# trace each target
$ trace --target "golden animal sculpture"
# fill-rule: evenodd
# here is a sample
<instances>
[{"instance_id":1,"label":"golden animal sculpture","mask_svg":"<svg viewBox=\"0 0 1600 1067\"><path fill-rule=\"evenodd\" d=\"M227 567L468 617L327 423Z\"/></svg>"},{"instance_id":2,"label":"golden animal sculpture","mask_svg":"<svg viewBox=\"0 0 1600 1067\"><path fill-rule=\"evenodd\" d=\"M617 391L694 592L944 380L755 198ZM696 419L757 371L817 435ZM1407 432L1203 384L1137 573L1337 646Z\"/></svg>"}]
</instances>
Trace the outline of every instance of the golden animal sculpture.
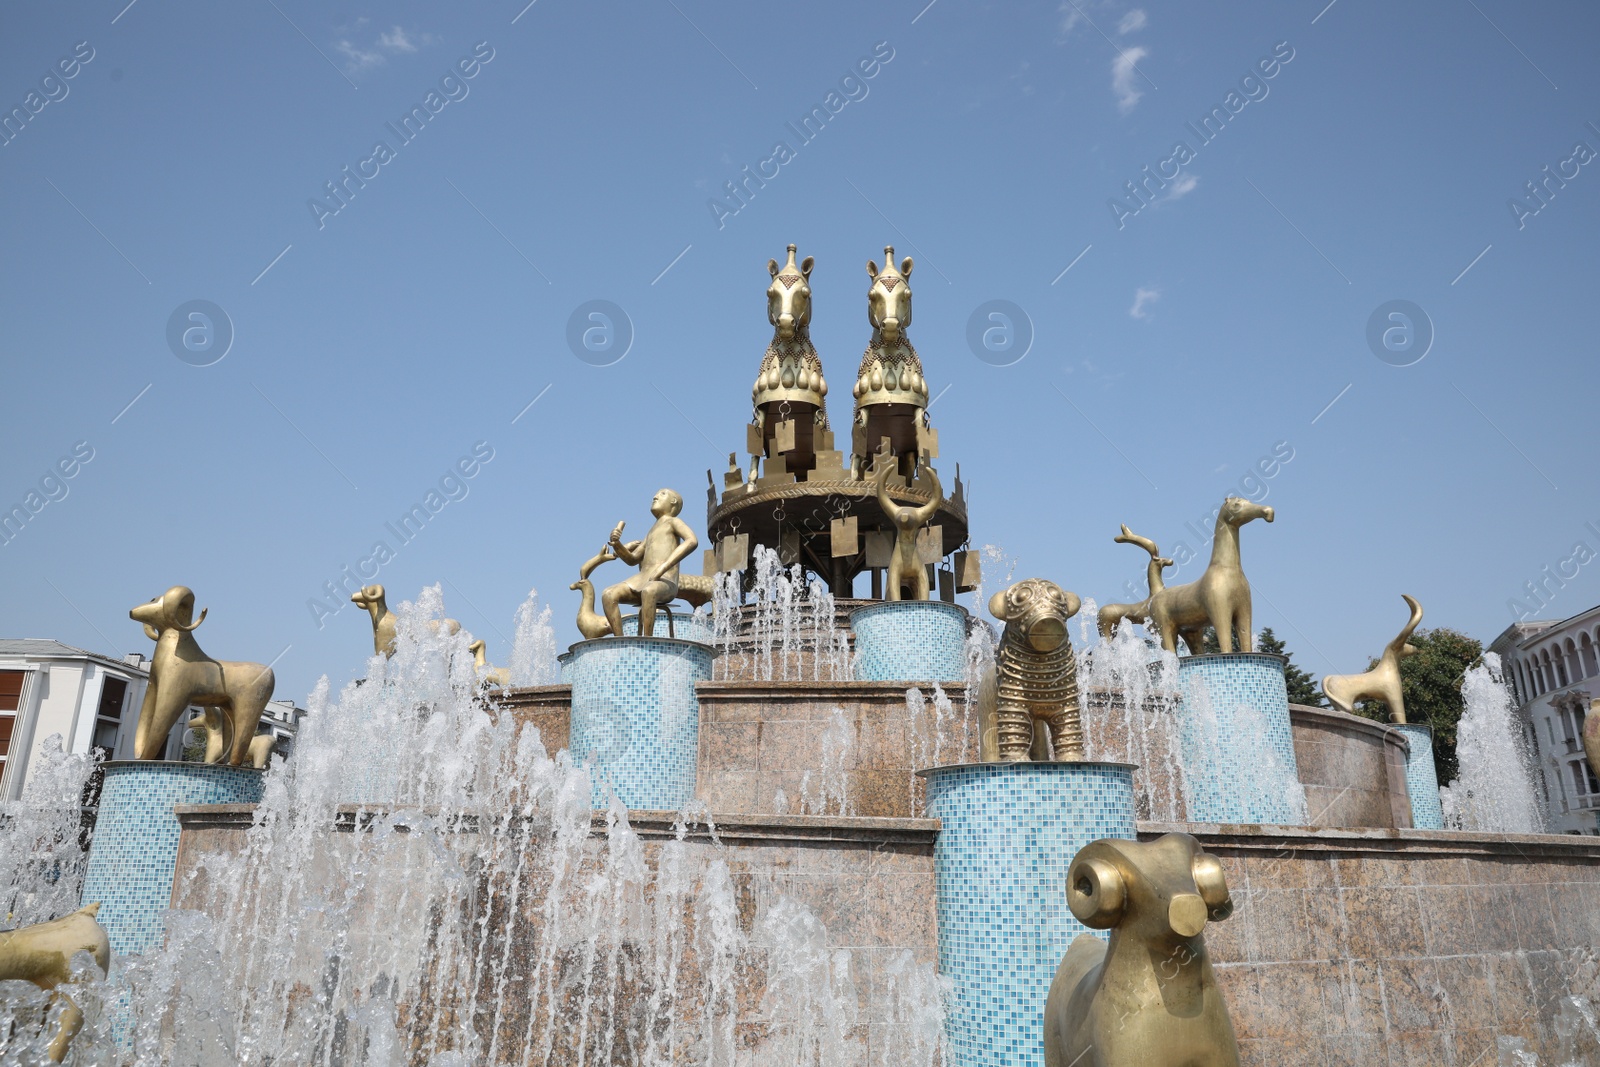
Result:
<instances>
[{"instance_id":1,"label":"golden animal sculpture","mask_svg":"<svg viewBox=\"0 0 1600 1067\"><path fill-rule=\"evenodd\" d=\"M1388 707L1391 723L1403 724L1407 723L1399 661L1416 653L1417 649L1408 641L1422 619L1424 610L1412 596L1401 594L1410 609L1409 620L1399 633L1385 648L1375 667L1363 673L1355 675L1327 675L1322 680L1322 690L1336 709L1353 714L1355 702L1366 699L1381 700Z\"/></svg>"},{"instance_id":2,"label":"golden animal sculpture","mask_svg":"<svg viewBox=\"0 0 1600 1067\"><path fill-rule=\"evenodd\" d=\"M203 762L210 764L220 763L231 750L232 722L218 707L202 708L202 714L187 722L188 729L205 732L206 744ZM274 750L274 737L270 734L257 734L250 741L248 751L248 764L258 769L266 769Z\"/></svg>"},{"instance_id":3,"label":"golden animal sculpture","mask_svg":"<svg viewBox=\"0 0 1600 1067\"><path fill-rule=\"evenodd\" d=\"M926 566L918 559L917 536L921 528L934 517L943 501L942 490L937 474L930 466L925 468L934 488L931 501L917 507L903 507L893 501L887 491L887 477L895 466L888 462L881 462L876 482L878 503L888 521L896 528L895 540L887 570L886 598L894 602L902 599L902 585L909 585L912 590L911 600L930 600L930 584Z\"/></svg>"},{"instance_id":4,"label":"golden animal sculpture","mask_svg":"<svg viewBox=\"0 0 1600 1067\"><path fill-rule=\"evenodd\" d=\"M1000 761L1024 761L1033 753L1060 761L1082 761L1085 757L1075 658L1066 623L1081 607L1080 597L1044 579L1030 577L994 594L988 605L991 614L1005 624L996 654L995 755ZM1050 749L1036 745L1036 722L1049 724Z\"/></svg>"},{"instance_id":5,"label":"golden animal sculpture","mask_svg":"<svg viewBox=\"0 0 1600 1067\"><path fill-rule=\"evenodd\" d=\"M809 421L811 432L803 440L814 441L815 432L829 429L825 403L828 387L819 356L808 334L812 313L810 279L815 260L808 256L796 265L796 245L787 245L787 262L781 266L774 258L767 263L772 280L767 289L768 317L775 330L752 387L753 427L761 436L764 454L775 433L767 425L790 418L802 425ZM807 447L800 458L774 445L770 454L786 453L791 460L808 466L812 452ZM753 485L758 478L761 453L752 453L749 483ZM792 472L805 468L791 465L787 469Z\"/></svg>"},{"instance_id":6,"label":"golden animal sculpture","mask_svg":"<svg viewBox=\"0 0 1600 1067\"><path fill-rule=\"evenodd\" d=\"M218 708L228 718L231 729L231 742L227 762L233 766L242 766L249 753L249 746L276 682L271 667L257 663L213 660L201 650L191 633L205 620L206 610L193 622L194 595L189 588L177 585L151 601L130 610L130 618L143 624L146 634L156 642L148 684L136 728L135 759L144 760L160 759L170 730L189 705Z\"/></svg>"},{"instance_id":7,"label":"golden animal sculpture","mask_svg":"<svg viewBox=\"0 0 1600 1067\"><path fill-rule=\"evenodd\" d=\"M58 919L0 934L0 980L27 981L65 1001L57 1032L49 1047L48 1054L52 1062L62 1063L84 1020L82 1012L70 996L58 987L72 980L71 959L77 952L88 952L104 973L108 969L110 956L108 935L95 918L100 907L100 903L91 903L78 911Z\"/></svg>"},{"instance_id":8,"label":"golden animal sculpture","mask_svg":"<svg viewBox=\"0 0 1600 1067\"><path fill-rule=\"evenodd\" d=\"M1199 636L1206 624L1214 626L1221 653L1235 652L1234 631L1238 633L1238 651L1249 652L1253 649L1251 590L1240 563L1239 527L1259 517L1273 523L1275 510L1232 495L1224 500L1215 523L1212 556L1205 572L1194 582L1162 589L1149 596L1150 617L1165 650L1175 652L1178 638L1182 635L1192 654L1200 651Z\"/></svg>"},{"instance_id":9,"label":"golden animal sculpture","mask_svg":"<svg viewBox=\"0 0 1600 1067\"><path fill-rule=\"evenodd\" d=\"M1150 598L1164 587L1163 571L1174 564L1171 559L1160 556L1158 547L1153 540L1133 534L1125 523L1121 528L1122 534L1112 539L1117 543L1135 544L1145 549L1151 558L1147 566L1147 596L1143 601L1133 604L1109 604L1100 608L1097 620L1097 628L1102 637L1109 640L1113 637L1120 622L1125 618L1136 624L1141 624L1150 617Z\"/></svg>"},{"instance_id":10,"label":"golden animal sculpture","mask_svg":"<svg viewBox=\"0 0 1600 1067\"><path fill-rule=\"evenodd\" d=\"M486 661L486 644L482 639L476 639L468 647L474 658L475 670L482 684L499 688L509 688L511 684L509 668L490 667Z\"/></svg>"},{"instance_id":11,"label":"golden animal sculpture","mask_svg":"<svg viewBox=\"0 0 1600 1067\"><path fill-rule=\"evenodd\" d=\"M590 575L598 566L618 558L608 545L580 567L580 578L568 588L581 591L581 603L576 622L577 629L585 639L598 639L611 633L610 624L605 617L594 612L595 594L593 585L589 580Z\"/></svg>"},{"instance_id":12,"label":"golden animal sculpture","mask_svg":"<svg viewBox=\"0 0 1600 1067\"><path fill-rule=\"evenodd\" d=\"M1070 945L1051 984L1044 1011L1045 1067L1238 1067L1239 1055L1233 1027L1209 960L1202 932L1207 922L1225 920L1233 910L1221 863L1188 834L1174 833L1147 843L1107 839L1090 843L1076 854L1066 878L1071 913L1090 928L1111 930L1108 944L1092 934L1080 934Z\"/></svg>"},{"instance_id":13,"label":"golden animal sculpture","mask_svg":"<svg viewBox=\"0 0 1600 1067\"><path fill-rule=\"evenodd\" d=\"M657 518L643 540L625 544L621 541L622 521L613 529L608 544L619 560L641 569L638 574L607 588L602 594L602 605L612 636L622 636L620 604L639 606L639 635L653 635L657 605L667 604L678 596L680 583L679 564L699 546L698 538L680 516L683 504L681 494L663 487L653 498L651 512Z\"/></svg>"},{"instance_id":14,"label":"golden animal sculpture","mask_svg":"<svg viewBox=\"0 0 1600 1067\"><path fill-rule=\"evenodd\" d=\"M368 609L372 622L375 652L391 657L395 652L397 616L387 607L385 587L375 584L363 587L350 598L351 602ZM459 621L447 618L442 620L429 620L428 624L431 631L436 634L442 629L452 636L461 630Z\"/></svg>"},{"instance_id":15,"label":"golden animal sculpture","mask_svg":"<svg viewBox=\"0 0 1600 1067\"><path fill-rule=\"evenodd\" d=\"M889 439L894 456L914 458L921 453L917 430L927 428L928 387L919 357L906 332L912 319L912 295L909 282L914 260L905 256L898 272L893 265L894 248L887 245L882 271L870 259L866 266L871 282L868 295L868 318L873 330L853 387L855 402L852 437L858 442L853 451L852 478L858 481L866 479L871 457L884 437ZM909 475L913 468L903 461L900 472Z\"/></svg>"}]
</instances>

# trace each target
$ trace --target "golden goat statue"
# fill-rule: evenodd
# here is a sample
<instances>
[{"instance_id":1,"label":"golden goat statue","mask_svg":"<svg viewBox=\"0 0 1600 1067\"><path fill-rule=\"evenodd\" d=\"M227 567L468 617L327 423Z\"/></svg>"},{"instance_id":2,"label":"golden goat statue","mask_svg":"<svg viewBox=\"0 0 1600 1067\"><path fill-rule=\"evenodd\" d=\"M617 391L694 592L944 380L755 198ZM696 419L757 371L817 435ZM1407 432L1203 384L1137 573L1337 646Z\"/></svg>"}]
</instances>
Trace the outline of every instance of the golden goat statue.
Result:
<instances>
[{"instance_id":1,"label":"golden goat statue","mask_svg":"<svg viewBox=\"0 0 1600 1067\"><path fill-rule=\"evenodd\" d=\"M386 605L386 590L381 584L364 586L350 598L352 602L369 610L373 631L375 652L388 657L393 655L396 647L397 617ZM429 620L428 626L435 635L442 629L449 635L459 634L461 627L457 620L447 618L440 620Z\"/></svg>"},{"instance_id":2,"label":"golden goat statue","mask_svg":"<svg viewBox=\"0 0 1600 1067\"><path fill-rule=\"evenodd\" d=\"M143 760L160 759L169 732L189 705L218 709L229 721L231 736L227 764L241 767L249 754L250 745L276 681L270 666L256 663L214 660L202 651L191 634L206 618L206 610L193 620L194 594L188 587L174 586L157 598L130 610L130 618L143 624L146 635L156 641L149 679L135 734L135 759Z\"/></svg>"},{"instance_id":3,"label":"golden goat statue","mask_svg":"<svg viewBox=\"0 0 1600 1067\"><path fill-rule=\"evenodd\" d=\"M1044 1010L1044 1067L1238 1067L1239 1055L1234 1031L1202 938L1206 922L1227 919L1233 908L1221 863L1188 834L1173 833L1147 843L1107 839L1091 842L1076 854L1067 875L1068 902L1073 915L1090 928L1111 930L1108 943L1087 932L1073 939L1050 986Z\"/></svg>"},{"instance_id":4,"label":"golden goat statue","mask_svg":"<svg viewBox=\"0 0 1600 1067\"><path fill-rule=\"evenodd\" d=\"M1385 648L1376 665L1365 673L1353 675L1326 675L1322 681L1322 690L1336 709L1353 714L1356 701L1367 699L1380 700L1388 707L1391 723L1406 724L1406 718L1400 669L1400 660L1416 653L1417 649L1408 642L1423 617L1423 611L1417 600L1408 595L1401 594L1411 611L1409 620L1399 633Z\"/></svg>"},{"instance_id":5,"label":"golden goat statue","mask_svg":"<svg viewBox=\"0 0 1600 1067\"><path fill-rule=\"evenodd\" d=\"M52 921L0 933L0 980L20 980L29 982L65 1001L56 1035L49 1047L48 1054L52 1062L62 1062L84 1019L82 1011L68 994L59 990L59 986L72 980L71 959L79 952L88 952L103 973L108 969L110 956L109 937L96 918L100 903L92 903L77 911Z\"/></svg>"},{"instance_id":6,"label":"golden goat statue","mask_svg":"<svg viewBox=\"0 0 1600 1067\"><path fill-rule=\"evenodd\" d=\"M220 763L231 750L232 740L232 721L217 707L202 708L202 713L187 722L187 727L197 732L204 731L205 747L203 762L210 764ZM275 740L271 734L258 734L250 740L248 752L249 764L258 769L265 769L269 764Z\"/></svg>"}]
</instances>

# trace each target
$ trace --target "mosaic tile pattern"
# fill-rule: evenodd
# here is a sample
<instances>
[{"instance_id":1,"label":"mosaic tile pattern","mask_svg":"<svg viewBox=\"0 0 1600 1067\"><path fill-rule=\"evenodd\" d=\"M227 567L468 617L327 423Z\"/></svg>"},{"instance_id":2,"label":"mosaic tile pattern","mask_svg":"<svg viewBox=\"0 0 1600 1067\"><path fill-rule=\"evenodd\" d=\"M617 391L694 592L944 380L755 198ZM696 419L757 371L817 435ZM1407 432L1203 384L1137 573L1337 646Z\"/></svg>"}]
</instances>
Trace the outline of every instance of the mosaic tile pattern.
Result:
<instances>
[{"instance_id":1,"label":"mosaic tile pattern","mask_svg":"<svg viewBox=\"0 0 1600 1067\"><path fill-rule=\"evenodd\" d=\"M927 815L943 820L935 848L939 970L955 984L945 1024L954 1063L960 1067L1043 1064L1043 1009L1050 983L1071 940L1087 929L1070 914L1065 893L1067 871L1076 852L1094 839L1135 837L1133 768L1121 763L974 764L926 770Z\"/></svg>"},{"instance_id":2,"label":"mosaic tile pattern","mask_svg":"<svg viewBox=\"0 0 1600 1067\"><path fill-rule=\"evenodd\" d=\"M1268 654L1232 653L1184 657L1179 660L1179 680L1183 707L1179 718L1183 764L1189 799L1189 821L1205 823L1253 823L1299 825L1305 820L1304 790L1299 784L1282 657Z\"/></svg>"},{"instance_id":3,"label":"mosaic tile pattern","mask_svg":"<svg viewBox=\"0 0 1600 1067\"><path fill-rule=\"evenodd\" d=\"M1406 768L1406 780L1411 802L1413 826L1418 829L1443 829L1443 814L1433 754L1431 727L1418 724L1395 724L1390 727L1405 735L1410 743L1410 752Z\"/></svg>"},{"instance_id":4,"label":"mosaic tile pattern","mask_svg":"<svg viewBox=\"0 0 1600 1067\"><path fill-rule=\"evenodd\" d=\"M855 676L858 681L904 681L909 683L964 680L966 613L960 606L938 601L901 601L870 605L850 613L850 624L855 636L856 661Z\"/></svg>"},{"instance_id":5,"label":"mosaic tile pattern","mask_svg":"<svg viewBox=\"0 0 1600 1067\"><path fill-rule=\"evenodd\" d=\"M569 748L575 759L593 764L593 805L602 808L607 802L608 786L628 808L677 811L695 795L699 716L694 684L711 679L712 647L676 639L624 637L581 642L573 646L566 673L573 690Z\"/></svg>"},{"instance_id":6,"label":"mosaic tile pattern","mask_svg":"<svg viewBox=\"0 0 1600 1067\"><path fill-rule=\"evenodd\" d=\"M570 685L570 679L569 674L572 655L571 651L568 651L557 656L558 670L559 684Z\"/></svg>"},{"instance_id":7,"label":"mosaic tile pattern","mask_svg":"<svg viewBox=\"0 0 1600 1067\"><path fill-rule=\"evenodd\" d=\"M176 804L223 804L260 802L264 773L253 769L162 761L115 761L105 764L105 776L83 888L81 903L102 902L97 920L106 928L114 955L137 953L159 943L165 934L162 912L170 907L181 829L173 809Z\"/></svg>"},{"instance_id":8,"label":"mosaic tile pattern","mask_svg":"<svg viewBox=\"0 0 1600 1067\"><path fill-rule=\"evenodd\" d=\"M676 639L708 644L713 644L713 624L709 615L698 615L677 611L672 612L672 634L670 634L665 611L658 610L653 629L654 637L667 637L675 635ZM638 636L638 614L622 616L623 633L627 636Z\"/></svg>"}]
</instances>

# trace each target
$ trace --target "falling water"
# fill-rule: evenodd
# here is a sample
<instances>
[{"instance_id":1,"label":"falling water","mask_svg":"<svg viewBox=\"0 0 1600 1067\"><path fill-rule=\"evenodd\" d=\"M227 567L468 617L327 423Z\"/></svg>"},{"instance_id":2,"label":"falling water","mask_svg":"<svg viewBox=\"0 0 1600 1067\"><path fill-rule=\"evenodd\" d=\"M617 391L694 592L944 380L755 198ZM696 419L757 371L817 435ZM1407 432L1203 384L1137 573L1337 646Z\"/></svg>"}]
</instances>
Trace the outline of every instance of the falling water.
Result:
<instances>
[{"instance_id":1,"label":"falling water","mask_svg":"<svg viewBox=\"0 0 1600 1067\"><path fill-rule=\"evenodd\" d=\"M1080 658L1079 685L1083 705L1086 749L1090 759L1137 764L1141 769L1135 776L1139 818L1180 821L1186 811L1178 718L1178 658L1138 631L1124 618L1110 640L1100 639L1097 628L1097 608L1087 599L1079 621L1084 653Z\"/></svg>"},{"instance_id":2,"label":"falling water","mask_svg":"<svg viewBox=\"0 0 1600 1067\"><path fill-rule=\"evenodd\" d=\"M752 551L753 567L748 603L743 595L740 572L719 573L714 582L713 640L720 652L715 668L717 678L760 681L841 681L853 678L848 634L837 625L834 599L824 583L813 578L808 584L799 565L783 567L776 552L758 544Z\"/></svg>"},{"instance_id":3,"label":"falling water","mask_svg":"<svg viewBox=\"0 0 1600 1067\"><path fill-rule=\"evenodd\" d=\"M935 682L931 706L919 688L906 689L906 734L910 767L919 769L935 767L963 760L970 740L970 719L963 713L958 739L956 725L958 714L951 700L939 684ZM912 776L908 783L910 812L915 816L923 810L924 786L922 779Z\"/></svg>"},{"instance_id":4,"label":"falling water","mask_svg":"<svg viewBox=\"0 0 1600 1067\"><path fill-rule=\"evenodd\" d=\"M854 749L855 731L843 708L835 707L831 713L828 725L821 734L819 766L815 774L808 770L802 778L802 809L805 814L850 816L854 814L850 793L850 771L854 769Z\"/></svg>"},{"instance_id":5,"label":"falling water","mask_svg":"<svg viewBox=\"0 0 1600 1067\"><path fill-rule=\"evenodd\" d=\"M1457 727L1456 751L1460 770L1455 781L1440 790L1447 825L1457 829L1505 833L1543 833L1546 820L1534 784L1534 762L1520 729L1512 698L1502 676L1500 657L1494 653L1485 653L1482 664L1468 669L1461 685L1465 708Z\"/></svg>"},{"instance_id":6,"label":"falling water","mask_svg":"<svg viewBox=\"0 0 1600 1067\"><path fill-rule=\"evenodd\" d=\"M552 608L546 604L541 610L536 589L531 589L527 598L518 609L515 616L516 627L509 670L512 685L525 686L553 684L559 680L558 648L552 623Z\"/></svg>"},{"instance_id":7,"label":"falling water","mask_svg":"<svg viewBox=\"0 0 1600 1067\"><path fill-rule=\"evenodd\" d=\"M61 735L48 736L30 760L30 775L19 799L0 802L0 904L7 928L48 921L77 910L87 856L81 814L94 767L88 756L66 754Z\"/></svg>"},{"instance_id":8,"label":"falling water","mask_svg":"<svg viewBox=\"0 0 1600 1067\"><path fill-rule=\"evenodd\" d=\"M795 901L745 888L741 906L723 846L698 840L644 840L620 805L592 813L588 774L563 752L551 758L537 735L480 703L465 635L434 634L425 623L444 609L436 586L400 608L398 650L368 661L369 678L332 697L325 680L313 697L293 758L267 771L265 795L239 849L203 855L177 888L174 910L165 947L123 962L123 987L132 1004L134 1064L466 1067L482 1063L532 1065L805 1064L864 1060L867 1036L939 1019L939 987L930 963L896 976L893 997L858 998L853 952L830 947L821 921ZM824 734L825 765L844 767L850 725L840 713ZM894 1062L932 1066L937 1044L896 1045ZM775 992L804 963L815 983ZM765 971L767 996L749 992ZM831 806L848 807L848 795L833 794Z\"/></svg>"}]
</instances>

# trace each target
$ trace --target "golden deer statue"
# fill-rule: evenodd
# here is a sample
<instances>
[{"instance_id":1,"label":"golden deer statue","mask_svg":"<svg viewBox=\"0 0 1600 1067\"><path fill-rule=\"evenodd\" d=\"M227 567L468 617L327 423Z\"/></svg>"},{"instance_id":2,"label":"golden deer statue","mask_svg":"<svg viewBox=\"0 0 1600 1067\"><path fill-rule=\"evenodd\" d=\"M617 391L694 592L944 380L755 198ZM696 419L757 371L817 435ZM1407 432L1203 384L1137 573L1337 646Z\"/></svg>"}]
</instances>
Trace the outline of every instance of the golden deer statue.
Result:
<instances>
[{"instance_id":1,"label":"golden deer statue","mask_svg":"<svg viewBox=\"0 0 1600 1067\"><path fill-rule=\"evenodd\" d=\"M1147 567L1147 598L1135 604L1109 604L1100 608L1097 620L1097 627L1101 636L1107 640L1112 639L1120 622L1125 618L1136 624L1142 623L1150 617L1151 597L1164 588L1163 570L1173 565L1172 559L1160 556L1158 547L1153 540L1133 534L1124 523L1121 527L1121 534L1113 539L1116 543L1134 544L1146 550L1150 557Z\"/></svg>"},{"instance_id":2,"label":"golden deer statue","mask_svg":"<svg viewBox=\"0 0 1600 1067\"><path fill-rule=\"evenodd\" d=\"M1410 609L1409 621L1385 648L1376 665L1365 673L1353 675L1326 675L1322 680L1322 690L1336 709L1353 714L1355 702L1366 699L1380 700L1388 707L1391 723L1403 724L1407 723L1400 670L1400 660L1416 653L1417 649L1408 641L1422 619L1423 611L1417 600L1410 596L1401 594Z\"/></svg>"},{"instance_id":3,"label":"golden deer statue","mask_svg":"<svg viewBox=\"0 0 1600 1067\"><path fill-rule=\"evenodd\" d=\"M1250 652L1253 648L1251 590L1240 563L1239 527L1259 517L1273 523L1275 509L1233 496L1225 498L1215 522L1212 554L1206 570L1197 581L1153 592L1149 599L1149 617L1166 651L1175 652L1177 640L1182 635L1192 654L1200 650L1199 637L1207 623L1214 627L1221 653L1235 652L1234 631L1238 633L1238 652Z\"/></svg>"}]
</instances>

